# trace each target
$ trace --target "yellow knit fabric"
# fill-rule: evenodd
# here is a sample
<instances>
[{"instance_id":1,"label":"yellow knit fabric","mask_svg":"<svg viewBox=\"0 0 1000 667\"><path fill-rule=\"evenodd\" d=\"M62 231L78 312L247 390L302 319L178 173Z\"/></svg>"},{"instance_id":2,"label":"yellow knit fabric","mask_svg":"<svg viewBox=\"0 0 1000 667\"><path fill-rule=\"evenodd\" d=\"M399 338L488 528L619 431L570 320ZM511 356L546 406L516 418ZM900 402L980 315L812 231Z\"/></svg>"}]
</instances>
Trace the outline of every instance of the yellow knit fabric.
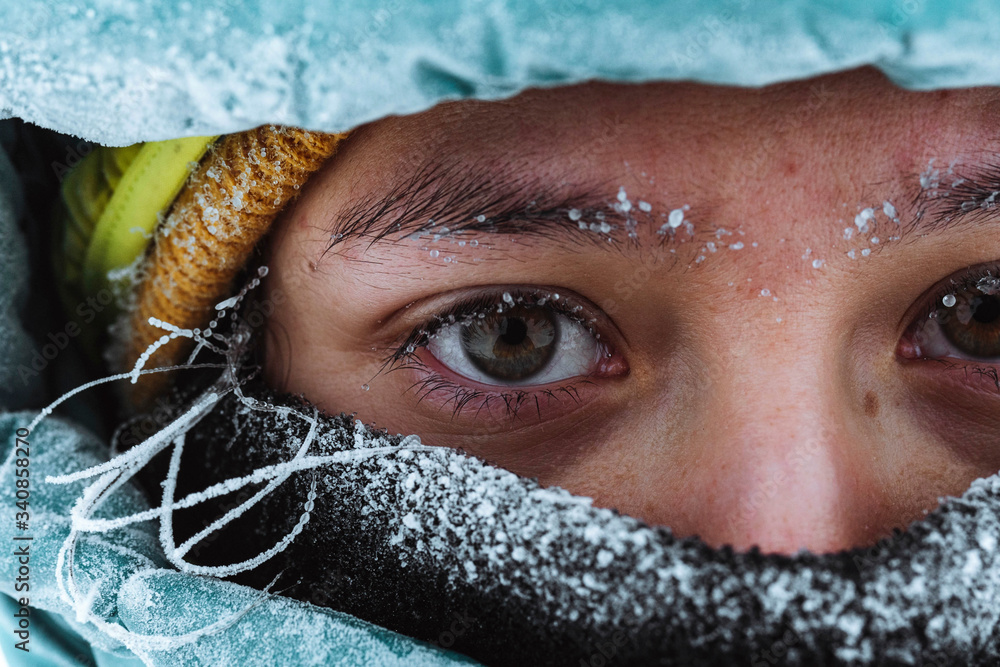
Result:
<instances>
[{"instance_id":1,"label":"yellow knit fabric","mask_svg":"<svg viewBox=\"0 0 1000 667\"><path fill-rule=\"evenodd\" d=\"M325 134L284 127L266 126L221 138L205 157L173 204L164 223L156 231L136 296L136 306L131 316L123 370L131 369L141 354L165 332L147 323L150 316L182 328L205 328L213 316L215 304L231 295L235 278L246 263L251 252L278 214L298 193L301 186L334 152L346 134ZM193 342L182 337L155 352L144 366L150 368L181 363L192 348ZM170 374L160 373L142 377L132 396L132 404L140 407L168 386Z\"/></svg>"}]
</instances>

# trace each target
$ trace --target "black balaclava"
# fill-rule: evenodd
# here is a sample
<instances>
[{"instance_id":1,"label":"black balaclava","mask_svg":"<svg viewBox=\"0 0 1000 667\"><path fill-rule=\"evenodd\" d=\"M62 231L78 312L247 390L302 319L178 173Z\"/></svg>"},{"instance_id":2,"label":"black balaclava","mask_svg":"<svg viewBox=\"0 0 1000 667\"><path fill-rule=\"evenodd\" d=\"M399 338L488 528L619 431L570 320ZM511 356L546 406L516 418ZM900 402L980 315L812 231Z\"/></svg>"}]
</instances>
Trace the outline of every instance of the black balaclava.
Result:
<instances>
[{"instance_id":1,"label":"black balaclava","mask_svg":"<svg viewBox=\"0 0 1000 667\"><path fill-rule=\"evenodd\" d=\"M187 432L176 497L294 458L307 438L310 456L340 456L342 460L296 472L243 516L197 545L186 557L195 564L220 565L250 558L276 544L312 508L304 528L286 551L235 579L336 609L494 665L649 665L653 664L848 665L988 665L1000 662L1000 561L998 554L1000 477L977 480L961 498L949 500L923 520L872 548L819 556L804 552L792 557L711 548L695 538L677 539L668 528L651 526L558 489L551 489L453 449L423 447L417 440L370 431L347 415L326 417L302 398L276 395L257 380L247 380L237 392L229 390L210 413ZM176 536L184 540L264 487L263 481L174 515ZM151 495L159 497L164 462L154 459L145 472ZM233 386L233 372L212 387Z\"/></svg>"}]
</instances>

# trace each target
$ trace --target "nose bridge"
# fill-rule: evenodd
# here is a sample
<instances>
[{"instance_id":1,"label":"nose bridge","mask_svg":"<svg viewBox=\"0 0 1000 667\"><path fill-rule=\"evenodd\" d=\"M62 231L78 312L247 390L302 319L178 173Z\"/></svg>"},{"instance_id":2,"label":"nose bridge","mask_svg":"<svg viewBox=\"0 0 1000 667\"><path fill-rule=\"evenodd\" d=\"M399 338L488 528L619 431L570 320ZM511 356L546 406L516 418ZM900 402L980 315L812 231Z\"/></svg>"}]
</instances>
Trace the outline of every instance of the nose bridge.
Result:
<instances>
[{"instance_id":1,"label":"nose bridge","mask_svg":"<svg viewBox=\"0 0 1000 667\"><path fill-rule=\"evenodd\" d=\"M812 336L784 336L778 345L767 345L749 335L733 348L731 382L717 384L712 399L714 415L726 415L725 419L713 419L700 435L708 464L699 467L706 487L716 490L710 500L688 515L701 524L693 529L710 543L745 548L755 545L772 552L793 552L803 547L821 551L844 549L867 539L862 498L868 498L866 478L870 473L855 466L857 447L851 434L855 433L843 376L848 366L840 363L836 349L819 347L807 341L816 340L814 328Z\"/></svg>"}]
</instances>

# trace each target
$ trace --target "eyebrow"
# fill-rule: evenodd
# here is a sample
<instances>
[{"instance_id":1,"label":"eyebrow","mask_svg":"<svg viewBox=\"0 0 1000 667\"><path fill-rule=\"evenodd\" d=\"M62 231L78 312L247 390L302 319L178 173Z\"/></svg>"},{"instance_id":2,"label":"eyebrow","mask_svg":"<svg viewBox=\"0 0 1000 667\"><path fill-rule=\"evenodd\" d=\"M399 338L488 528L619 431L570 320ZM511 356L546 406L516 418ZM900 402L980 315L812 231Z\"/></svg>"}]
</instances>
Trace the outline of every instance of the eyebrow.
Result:
<instances>
[{"instance_id":1,"label":"eyebrow","mask_svg":"<svg viewBox=\"0 0 1000 667\"><path fill-rule=\"evenodd\" d=\"M610 234L624 228L628 232L645 222L666 223L667 214L644 211L635 204L608 200L609 183L562 185L511 168L484 164L425 164L387 192L369 193L335 216L326 226L331 236L324 254L347 242L367 240L367 249L380 242L427 236L436 239L468 233L508 234L593 245L606 249L622 248L621 239ZM979 162L955 163L935 168L933 160L921 174L911 173L904 178L914 184L903 190L909 206L897 213L906 218L900 225L898 236L941 234L967 224L977 224L997 218L995 209L1000 202L1000 162L995 158Z\"/></svg>"},{"instance_id":2,"label":"eyebrow","mask_svg":"<svg viewBox=\"0 0 1000 667\"><path fill-rule=\"evenodd\" d=\"M909 234L937 234L965 225L974 225L996 220L996 208L1000 201L1000 164L995 156L984 161L959 164L955 163L935 169L933 160L920 175L913 175L919 183L911 199L911 207L915 212L904 230Z\"/></svg>"},{"instance_id":3,"label":"eyebrow","mask_svg":"<svg viewBox=\"0 0 1000 667\"><path fill-rule=\"evenodd\" d=\"M644 211L630 203L609 199L607 183L560 184L512 168L481 164L449 166L433 164L424 166L388 191L363 197L335 216L326 227L331 236L326 253L347 242L368 240L368 248L381 241L427 236L438 237L476 232L537 237L610 248L621 244L609 243L612 231L634 229L645 221L657 217L650 211Z\"/></svg>"}]
</instances>

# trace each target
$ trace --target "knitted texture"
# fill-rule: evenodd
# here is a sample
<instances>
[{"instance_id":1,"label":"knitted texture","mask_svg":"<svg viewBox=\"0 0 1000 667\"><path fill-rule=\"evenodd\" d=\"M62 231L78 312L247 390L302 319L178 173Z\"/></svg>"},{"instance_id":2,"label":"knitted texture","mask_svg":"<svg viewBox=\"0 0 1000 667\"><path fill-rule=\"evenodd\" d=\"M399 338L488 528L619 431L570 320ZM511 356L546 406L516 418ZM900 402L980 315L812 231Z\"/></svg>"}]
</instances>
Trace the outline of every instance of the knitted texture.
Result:
<instances>
[{"instance_id":1,"label":"knitted texture","mask_svg":"<svg viewBox=\"0 0 1000 667\"><path fill-rule=\"evenodd\" d=\"M149 323L151 317L183 329L204 328L210 321L216 304L231 294L233 281L246 263L253 248L285 206L297 195L300 187L334 152L345 134L316 133L292 128L265 126L224 137L202 161L174 203L164 223L159 225L136 287L135 302L125 334L123 369L131 369L150 344L164 336L164 330ZM190 339L180 338L156 350L144 364L149 368L181 363L194 344ZM161 373L143 377L130 398L137 408L164 390L169 378Z\"/></svg>"}]
</instances>

